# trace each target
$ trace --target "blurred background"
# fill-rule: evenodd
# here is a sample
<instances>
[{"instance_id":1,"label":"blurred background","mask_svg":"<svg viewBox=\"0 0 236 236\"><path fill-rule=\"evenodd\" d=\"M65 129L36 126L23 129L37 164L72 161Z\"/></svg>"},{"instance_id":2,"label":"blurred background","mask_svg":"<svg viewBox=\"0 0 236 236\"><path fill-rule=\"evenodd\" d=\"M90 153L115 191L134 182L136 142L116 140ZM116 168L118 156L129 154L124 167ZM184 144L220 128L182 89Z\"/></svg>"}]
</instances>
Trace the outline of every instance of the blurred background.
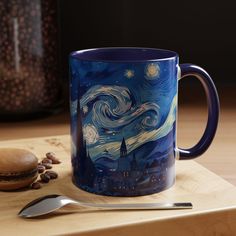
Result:
<instances>
[{"instance_id":1,"label":"blurred background","mask_svg":"<svg viewBox=\"0 0 236 236\"><path fill-rule=\"evenodd\" d=\"M95 1L89 0L84 1L72 0L68 1L62 0L0 0L0 94L1 98L0 107L0 116L5 122L0 124L0 128L6 131L0 139L12 137L5 123L12 119L25 121L35 117L30 114L37 112L36 117L41 117L40 114L51 114L38 121L30 121L38 124L54 122L62 124L69 123L68 74L68 56L71 51L88 48L121 46L162 48L176 51L180 56L180 63L193 63L203 67L212 77L218 90L222 108L235 109L236 100L233 99L236 83L234 68L236 48L236 35L234 31L236 19L234 0L228 0L226 5L218 1L207 1L203 0L193 1L171 1L147 0L143 1L127 0L116 0L112 1L106 0ZM179 104L191 107L200 107L202 112L206 112L206 104L204 91L198 81L194 78L186 78L179 84ZM30 123L21 123L21 127L26 127ZM68 126L62 131L65 133L69 132ZM23 115L19 120L17 114ZM19 125L13 122L12 127ZM27 136L25 132L20 137ZM19 67L19 56L21 63ZM15 56L10 54L14 52Z\"/></svg>"},{"instance_id":2,"label":"blurred background","mask_svg":"<svg viewBox=\"0 0 236 236\"><path fill-rule=\"evenodd\" d=\"M180 55L180 63L193 63L203 67L212 77L218 89L221 98L224 105L228 105L230 101L230 95L236 87L236 82L234 70L235 66L236 43L236 35L234 31L236 19L234 0L229 0L226 5L219 1L207 1L203 0L193 1L184 0L180 1L169 1L147 0L143 1L127 0L111 1L107 0L93 1L89 0L85 1L72 0L68 1L61 0L60 3L61 15L60 19L61 25L62 59L63 76L67 81L68 75L68 54L72 51L87 48L117 46L129 46L163 48L175 51ZM191 78L183 80L180 84L180 103L196 104L200 101L204 102L204 93L199 82L195 79ZM193 94L199 95L197 100ZM186 96L182 96L183 92Z\"/></svg>"}]
</instances>

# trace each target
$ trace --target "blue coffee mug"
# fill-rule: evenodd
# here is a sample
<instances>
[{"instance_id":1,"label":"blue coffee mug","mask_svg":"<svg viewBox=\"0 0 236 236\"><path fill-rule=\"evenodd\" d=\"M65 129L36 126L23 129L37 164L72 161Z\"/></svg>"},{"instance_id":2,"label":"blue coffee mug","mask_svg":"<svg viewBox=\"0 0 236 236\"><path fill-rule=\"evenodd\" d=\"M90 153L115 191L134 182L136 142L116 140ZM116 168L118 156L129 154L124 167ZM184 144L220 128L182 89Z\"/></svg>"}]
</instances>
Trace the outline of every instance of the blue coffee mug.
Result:
<instances>
[{"instance_id":1,"label":"blue coffee mug","mask_svg":"<svg viewBox=\"0 0 236 236\"><path fill-rule=\"evenodd\" d=\"M197 157L206 151L213 139L218 125L219 109L219 101L216 89L212 80L205 70L195 65L189 64L179 65L179 59L178 54L172 51L148 48L99 48L72 52L70 56L70 85L72 156L73 181L75 185L84 190L97 194L115 196L135 196L156 193L171 187L175 181L175 159L187 160ZM194 76L200 80L206 92L208 104L208 119L205 131L201 139L194 147L187 149L181 149L176 146L176 123L178 80L189 75Z\"/></svg>"}]
</instances>

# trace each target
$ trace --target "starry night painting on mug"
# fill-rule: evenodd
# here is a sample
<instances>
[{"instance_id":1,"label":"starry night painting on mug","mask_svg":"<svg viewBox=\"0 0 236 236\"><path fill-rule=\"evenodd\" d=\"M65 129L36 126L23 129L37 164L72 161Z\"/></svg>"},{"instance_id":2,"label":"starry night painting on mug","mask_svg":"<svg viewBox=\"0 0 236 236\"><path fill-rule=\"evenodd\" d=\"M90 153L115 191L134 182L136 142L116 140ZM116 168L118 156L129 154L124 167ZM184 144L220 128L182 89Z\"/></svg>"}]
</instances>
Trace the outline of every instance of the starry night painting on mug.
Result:
<instances>
[{"instance_id":1,"label":"starry night painting on mug","mask_svg":"<svg viewBox=\"0 0 236 236\"><path fill-rule=\"evenodd\" d=\"M177 69L175 61L166 60L157 62L119 63L71 60L70 64L71 82L71 114L73 180L76 185L87 191L99 194L117 196L133 196L149 194L161 191L173 185L175 177L174 169L175 155L175 129L177 102Z\"/></svg>"}]
</instances>

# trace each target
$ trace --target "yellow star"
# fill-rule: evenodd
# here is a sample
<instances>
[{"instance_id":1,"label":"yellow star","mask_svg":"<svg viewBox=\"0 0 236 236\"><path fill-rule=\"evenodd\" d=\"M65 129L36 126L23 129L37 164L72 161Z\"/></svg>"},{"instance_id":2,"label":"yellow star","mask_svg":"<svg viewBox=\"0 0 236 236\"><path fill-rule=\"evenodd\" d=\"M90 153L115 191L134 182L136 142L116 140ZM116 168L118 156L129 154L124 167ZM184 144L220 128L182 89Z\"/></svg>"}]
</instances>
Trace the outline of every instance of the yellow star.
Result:
<instances>
[{"instance_id":1,"label":"yellow star","mask_svg":"<svg viewBox=\"0 0 236 236\"><path fill-rule=\"evenodd\" d=\"M159 77L160 69L158 65L153 63L152 63L148 65L146 69L146 75L150 78Z\"/></svg>"},{"instance_id":2,"label":"yellow star","mask_svg":"<svg viewBox=\"0 0 236 236\"><path fill-rule=\"evenodd\" d=\"M125 71L124 75L129 79L133 77L134 75L134 71L133 70L129 70L129 69Z\"/></svg>"}]
</instances>

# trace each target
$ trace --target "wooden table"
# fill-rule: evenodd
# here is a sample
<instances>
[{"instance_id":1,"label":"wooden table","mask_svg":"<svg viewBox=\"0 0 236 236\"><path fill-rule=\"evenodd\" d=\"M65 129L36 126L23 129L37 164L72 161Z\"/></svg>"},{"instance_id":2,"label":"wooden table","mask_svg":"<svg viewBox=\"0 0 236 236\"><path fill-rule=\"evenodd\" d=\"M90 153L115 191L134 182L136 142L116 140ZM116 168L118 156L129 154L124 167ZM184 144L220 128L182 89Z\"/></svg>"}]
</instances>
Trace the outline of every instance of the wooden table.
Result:
<instances>
[{"instance_id":1,"label":"wooden table","mask_svg":"<svg viewBox=\"0 0 236 236\"><path fill-rule=\"evenodd\" d=\"M193 161L176 161L176 182L173 187L160 193L138 197L106 197L93 194L80 190L73 185L71 179L69 135L30 139L6 141L0 143L0 147L10 147L25 148L32 151L41 159L48 150L55 152L62 161L61 165L55 165L54 168L59 174L59 178L44 185L42 189L38 190L28 190L16 192L0 192L0 205L1 213L0 217L1 235L67 235L94 235L99 236L114 235L133 235L137 236L146 235L178 235L183 236L188 235L235 235L236 229L236 188L232 185L200 165ZM18 211L27 203L36 198L47 194L59 194L66 195L79 200L100 203L174 202L189 201L193 203L194 208L189 210L175 210L153 211L144 210L140 211L105 211L90 209L64 209L49 216L36 219L22 219L17 216Z\"/></svg>"},{"instance_id":2,"label":"wooden table","mask_svg":"<svg viewBox=\"0 0 236 236\"><path fill-rule=\"evenodd\" d=\"M65 172L60 169L62 165L57 167L61 177L53 183L46 186L39 191L29 191L13 193L0 193L0 206L1 212L0 221L1 235L50 235L54 234L75 235L139 235L150 234L154 232L159 235L236 235L236 188L228 182L236 185L236 156L235 152L236 134L236 112L235 107L224 107L221 112L221 117L218 131L215 139L210 149L201 157L197 161L200 165L193 161L187 161L177 162L177 178L176 185L165 192L135 199L138 202L161 201L165 200L192 201L195 206L194 210L166 211L156 212L152 211L132 212L89 212L66 214L59 214L52 218L48 219L43 218L39 220L21 220L16 217L16 213L22 205L37 196L50 193L54 190L58 193L68 194L81 199L97 202L107 202L134 201L130 198L115 198L101 197L78 190L73 192L74 187L70 181L69 161ZM28 138L53 135L69 134L69 114L59 114L59 115L38 120L14 123L0 123L0 146L25 146L41 157L46 150L41 148L40 142L50 143L44 139L36 139L32 141L12 140L19 138ZM178 144L182 147L189 147L198 140L204 128L206 117L206 111L200 107L188 107L179 107L178 134ZM68 136L57 137L67 140L58 145L60 150L57 150L57 145L51 141L51 150L58 152L65 158L64 163L69 160L69 141ZM56 181L60 181L60 189L56 188ZM214 174L206 169L212 170Z\"/></svg>"}]
</instances>

